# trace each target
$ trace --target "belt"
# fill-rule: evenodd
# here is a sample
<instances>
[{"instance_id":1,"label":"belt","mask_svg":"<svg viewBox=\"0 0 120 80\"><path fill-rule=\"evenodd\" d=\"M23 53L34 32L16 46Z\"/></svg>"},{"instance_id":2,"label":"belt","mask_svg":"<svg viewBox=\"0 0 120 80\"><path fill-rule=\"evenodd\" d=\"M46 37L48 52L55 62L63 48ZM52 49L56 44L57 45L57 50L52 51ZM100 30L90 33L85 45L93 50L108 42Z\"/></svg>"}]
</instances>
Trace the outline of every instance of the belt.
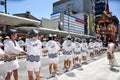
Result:
<instances>
[{"instance_id":1,"label":"belt","mask_svg":"<svg viewBox=\"0 0 120 80\"><path fill-rule=\"evenodd\" d=\"M74 52L74 54L80 54L80 52Z\"/></svg>"},{"instance_id":2,"label":"belt","mask_svg":"<svg viewBox=\"0 0 120 80\"><path fill-rule=\"evenodd\" d=\"M51 58L57 58L57 53L51 53L53 54L48 54L48 57Z\"/></svg>"},{"instance_id":3,"label":"belt","mask_svg":"<svg viewBox=\"0 0 120 80\"><path fill-rule=\"evenodd\" d=\"M16 58L6 58L5 57L4 62L10 62L16 60Z\"/></svg>"},{"instance_id":4,"label":"belt","mask_svg":"<svg viewBox=\"0 0 120 80\"><path fill-rule=\"evenodd\" d=\"M64 50L63 55L71 55L72 53L72 51L65 51Z\"/></svg>"},{"instance_id":5,"label":"belt","mask_svg":"<svg viewBox=\"0 0 120 80\"><path fill-rule=\"evenodd\" d=\"M40 56L38 55L34 56L36 55L27 55L27 61L34 62L39 62L40 60Z\"/></svg>"}]
</instances>

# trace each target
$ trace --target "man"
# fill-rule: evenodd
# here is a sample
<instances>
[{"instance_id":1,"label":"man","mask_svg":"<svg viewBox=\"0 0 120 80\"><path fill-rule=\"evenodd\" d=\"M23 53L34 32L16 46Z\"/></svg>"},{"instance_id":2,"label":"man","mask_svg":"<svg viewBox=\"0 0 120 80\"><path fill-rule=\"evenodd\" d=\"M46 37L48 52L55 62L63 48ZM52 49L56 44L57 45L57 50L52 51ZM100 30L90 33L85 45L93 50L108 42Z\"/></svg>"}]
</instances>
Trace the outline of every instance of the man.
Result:
<instances>
[{"instance_id":1,"label":"man","mask_svg":"<svg viewBox=\"0 0 120 80\"><path fill-rule=\"evenodd\" d=\"M112 42L114 41L110 39L108 45L107 53L107 57L109 61L110 66L110 70L114 70L114 67L117 67L118 65L115 58L114 53L116 49L116 45Z\"/></svg>"},{"instance_id":2,"label":"man","mask_svg":"<svg viewBox=\"0 0 120 80\"><path fill-rule=\"evenodd\" d=\"M75 38L73 45L74 45L74 51L73 49L74 52L73 65L75 67L81 67L81 48L80 39L79 38ZM76 65L77 65L78 66L76 66Z\"/></svg>"},{"instance_id":3,"label":"man","mask_svg":"<svg viewBox=\"0 0 120 80\"><path fill-rule=\"evenodd\" d=\"M90 39L89 42L88 46L89 52L91 59L95 58L94 57L94 46L93 39Z\"/></svg>"},{"instance_id":4,"label":"man","mask_svg":"<svg viewBox=\"0 0 120 80\"><path fill-rule=\"evenodd\" d=\"M43 38L42 47L43 50L46 50L47 38ZM46 56L47 56L47 53L43 52L43 55Z\"/></svg>"},{"instance_id":5,"label":"man","mask_svg":"<svg viewBox=\"0 0 120 80\"><path fill-rule=\"evenodd\" d=\"M66 40L64 41L62 46L64 58L64 66L65 72L69 71L71 67L72 56L73 48L73 42L71 40L71 35L67 35L66 38Z\"/></svg>"},{"instance_id":6,"label":"man","mask_svg":"<svg viewBox=\"0 0 120 80\"><path fill-rule=\"evenodd\" d=\"M83 62L81 63L85 64L89 64L87 62L87 55L88 49L88 45L86 41L86 39L82 39L82 44L81 42L82 46L82 50L81 48L82 52L81 51L82 55L82 58Z\"/></svg>"},{"instance_id":7,"label":"man","mask_svg":"<svg viewBox=\"0 0 120 80\"><path fill-rule=\"evenodd\" d=\"M57 65L58 64L58 57L57 54L60 49L60 47L58 46L57 42L55 41L56 37L54 37L52 34L48 34L48 39L49 39L48 43L46 44L46 48L48 50L48 57L49 57L49 61L51 62L49 63L49 72L50 72L50 76L49 77L53 77L54 76L57 77L57 68L58 68ZM52 67L53 67L53 70L52 70ZM53 71L53 72L52 72Z\"/></svg>"},{"instance_id":8,"label":"man","mask_svg":"<svg viewBox=\"0 0 120 80\"><path fill-rule=\"evenodd\" d=\"M23 51L24 50L20 48L16 40L15 42L16 37L17 39L17 34L15 29L9 29L7 33L7 34L9 37L10 38L9 41L7 41L4 47L4 49L5 53L11 55L16 55L14 56L19 55L25 55L26 53L27 52ZM18 80L18 70L17 70L19 67L18 61L16 57L12 57L14 58L8 59L8 58L4 61L6 66L7 72L7 74L5 80L10 80L13 73L13 75L15 80Z\"/></svg>"},{"instance_id":9,"label":"man","mask_svg":"<svg viewBox=\"0 0 120 80\"><path fill-rule=\"evenodd\" d=\"M0 47L0 61L4 60L6 58L11 58L15 56L13 55L6 54Z\"/></svg>"},{"instance_id":10,"label":"man","mask_svg":"<svg viewBox=\"0 0 120 80\"><path fill-rule=\"evenodd\" d=\"M22 48L24 50L25 43L22 39L21 36L18 41L18 43L21 49Z\"/></svg>"},{"instance_id":11,"label":"man","mask_svg":"<svg viewBox=\"0 0 120 80\"><path fill-rule=\"evenodd\" d=\"M33 29L32 29L29 34L30 39L28 40L26 44L27 48L27 63L26 63L28 75L28 80L34 80L33 73L35 73L36 79L39 80L40 80L40 73L41 63L39 62L41 62L40 58L42 51L42 44L40 40L38 38L39 35L37 30Z\"/></svg>"}]
</instances>

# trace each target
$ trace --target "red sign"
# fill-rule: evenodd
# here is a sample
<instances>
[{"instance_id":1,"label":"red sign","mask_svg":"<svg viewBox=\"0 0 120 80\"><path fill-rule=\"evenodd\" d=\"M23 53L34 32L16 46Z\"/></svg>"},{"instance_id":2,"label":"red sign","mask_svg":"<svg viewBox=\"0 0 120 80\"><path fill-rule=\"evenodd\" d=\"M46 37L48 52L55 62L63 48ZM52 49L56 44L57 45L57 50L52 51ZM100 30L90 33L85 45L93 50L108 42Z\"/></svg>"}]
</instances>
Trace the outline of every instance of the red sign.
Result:
<instances>
[{"instance_id":1,"label":"red sign","mask_svg":"<svg viewBox=\"0 0 120 80\"><path fill-rule=\"evenodd\" d=\"M83 21L76 19L75 21L81 24L84 24L84 21Z\"/></svg>"}]
</instances>

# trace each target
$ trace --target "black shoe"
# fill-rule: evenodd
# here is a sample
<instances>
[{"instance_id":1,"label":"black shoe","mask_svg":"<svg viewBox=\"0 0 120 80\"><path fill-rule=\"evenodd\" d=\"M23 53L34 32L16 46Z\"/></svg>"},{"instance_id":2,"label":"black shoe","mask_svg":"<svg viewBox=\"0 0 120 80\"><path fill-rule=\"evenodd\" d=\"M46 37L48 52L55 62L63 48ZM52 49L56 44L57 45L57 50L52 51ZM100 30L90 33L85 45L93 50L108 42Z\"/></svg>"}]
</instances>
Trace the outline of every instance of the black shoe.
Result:
<instances>
[{"instance_id":1,"label":"black shoe","mask_svg":"<svg viewBox=\"0 0 120 80\"><path fill-rule=\"evenodd\" d=\"M110 68L111 71L115 72L119 72L119 70L114 68Z\"/></svg>"}]
</instances>

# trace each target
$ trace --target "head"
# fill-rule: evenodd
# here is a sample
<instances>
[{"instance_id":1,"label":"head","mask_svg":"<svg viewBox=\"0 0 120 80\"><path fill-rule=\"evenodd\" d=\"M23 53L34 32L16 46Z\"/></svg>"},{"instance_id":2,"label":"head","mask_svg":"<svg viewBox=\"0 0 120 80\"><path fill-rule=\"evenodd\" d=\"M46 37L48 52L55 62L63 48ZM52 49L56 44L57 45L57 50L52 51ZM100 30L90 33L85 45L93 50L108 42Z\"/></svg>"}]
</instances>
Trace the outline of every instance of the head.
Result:
<instances>
[{"instance_id":1,"label":"head","mask_svg":"<svg viewBox=\"0 0 120 80\"><path fill-rule=\"evenodd\" d=\"M53 40L53 35L51 34L47 34L47 36L49 40Z\"/></svg>"},{"instance_id":2,"label":"head","mask_svg":"<svg viewBox=\"0 0 120 80\"><path fill-rule=\"evenodd\" d=\"M17 38L17 32L16 34L17 30L13 29L9 29L7 32L7 36L9 36L9 38L14 40L15 39Z\"/></svg>"},{"instance_id":3,"label":"head","mask_svg":"<svg viewBox=\"0 0 120 80\"><path fill-rule=\"evenodd\" d=\"M53 34L53 39L57 41L58 39L58 35L57 34Z\"/></svg>"},{"instance_id":4,"label":"head","mask_svg":"<svg viewBox=\"0 0 120 80\"><path fill-rule=\"evenodd\" d=\"M94 39L89 39L89 42L92 42L93 40Z\"/></svg>"},{"instance_id":5,"label":"head","mask_svg":"<svg viewBox=\"0 0 120 80\"><path fill-rule=\"evenodd\" d=\"M5 39L9 39L9 36L6 36Z\"/></svg>"},{"instance_id":6,"label":"head","mask_svg":"<svg viewBox=\"0 0 120 80\"><path fill-rule=\"evenodd\" d=\"M37 30L33 29L29 32L29 37L31 38L35 37L38 38L39 32Z\"/></svg>"},{"instance_id":7,"label":"head","mask_svg":"<svg viewBox=\"0 0 120 80\"><path fill-rule=\"evenodd\" d=\"M71 38L72 40L71 35L67 35L66 38L67 40L71 40Z\"/></svg>"},{"instance_id":8,"label":"head","mask_svg":"<svg viewBox=\"0 0 120 80\"><path fill-rule=\"evenodd\" d=\"M2 36L0 36L0 42L2 40Z\"/></svg>"},{"instance_id":9,"label":"head","mask_svg":"<svg viewBox=\"0 0 120 80\"><path fill-rule=\"evenodd\" d=\"M82 39L82 43L85 43L86 41L86 39Z\"/></svg>"},{"instance_id":10,"label":"head","mask_svg":"<svg viewBox=\"0 0 120 80\"><path fill-rule=\"evenodd\" d=\"M112 40L111 38L109 41L110 43L114 41Z\"/></svg>"},{"instance_id":11,"label":"head","mask_svg":"<svg viewBox=\"0 0 120 80\"><path fill-rule=\"evenodd\" d=\"M80 38L75 38L74 41L76 42L80 42Z\"/></svg>"}]
</instances>

